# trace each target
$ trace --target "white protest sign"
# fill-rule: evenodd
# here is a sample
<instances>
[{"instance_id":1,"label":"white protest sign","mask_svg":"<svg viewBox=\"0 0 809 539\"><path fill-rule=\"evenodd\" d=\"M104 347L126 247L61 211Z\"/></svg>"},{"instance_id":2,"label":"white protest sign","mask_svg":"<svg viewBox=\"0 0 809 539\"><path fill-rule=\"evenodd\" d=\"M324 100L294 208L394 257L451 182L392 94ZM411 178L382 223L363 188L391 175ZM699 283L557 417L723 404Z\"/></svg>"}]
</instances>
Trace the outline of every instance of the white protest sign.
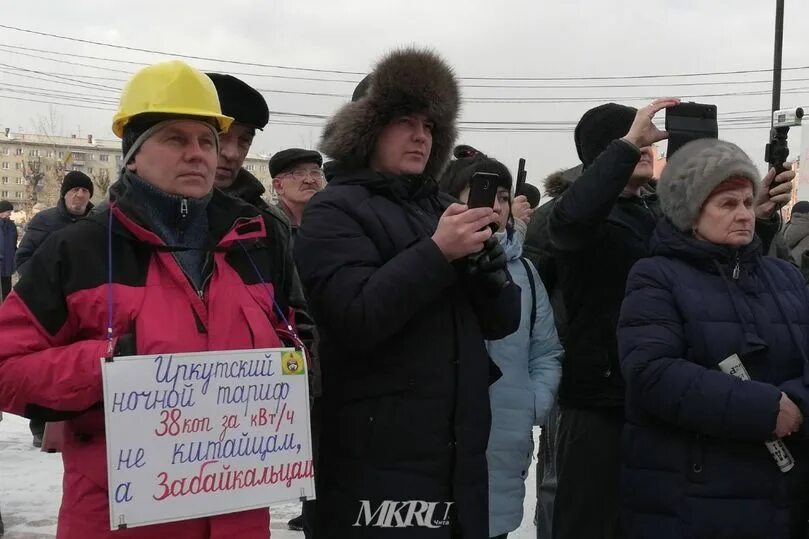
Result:
<instances>
[{"instance_id":1,"label":"white protest sign","mask_svg":"<svg viewBox=\"0 0 809 539\"><path fill-rule=\"evenodd\" d=\"M314 497L314 488L306 361L301 353L292 348L123 357L102 361L111 529L116 529L175 521L266 507L271 504Z\"/></svg>"}]
</instances>

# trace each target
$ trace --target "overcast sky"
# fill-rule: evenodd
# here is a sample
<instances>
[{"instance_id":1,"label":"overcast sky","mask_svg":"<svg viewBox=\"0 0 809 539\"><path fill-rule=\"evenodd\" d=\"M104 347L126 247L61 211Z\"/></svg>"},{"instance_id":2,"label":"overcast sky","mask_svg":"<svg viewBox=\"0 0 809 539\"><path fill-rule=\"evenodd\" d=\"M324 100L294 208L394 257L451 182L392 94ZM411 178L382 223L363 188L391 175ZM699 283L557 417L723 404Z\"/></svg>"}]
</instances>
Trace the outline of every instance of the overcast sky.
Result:
<instances>
[{"instance_id":1,"label":"overcast sky","mask_svg":"<svg viewBox=\"0 0 809 539\"><path fill-rule=\"evenodd\" d=\"M361 77L387 49L413 44L431 47L441 53L463 78L463 122L530 122L526 124L465 124L458 142L472 144L515 169L518 156L528 159L529 180L537 184L552 170L577 164L571 127L588 108L610 100L641 107L647 100L633 97L672 95L719 106L720 136L740 144L764 171L763 150L768 132L766 127L750 128L751 123L766 124L771 98L771 72L715 76L598 80L586 77L653 75L768 69L772 67L775 1L631 0L502 1L480 0L282 0L174 1L28 0L21 7L4 9L0 24L99 42L224 60L330 71L313 72L189 59L198 68L235 73L264 92L272 112L328 116L346 100ZM140 64L166 61L170 56L100 46L0 28L0 127L31 132L38 118L52 111L60 121L62 134L113 138L110 128L113 111L70 107L67 103L112 110L123 82ZM784 90L801 89L782 96L782 106L809 105L809 1L787 0L783 66L808 68L784 71ZM289 146L316 147L323 119L271 114L271 125L257 137L253 150L269 154ZM92 59L25 50L18 47L97 57ZM790 139L793 156L799 154L798 132ZM524 81L506 80L514 77L569 79ZM275 93L268 90L338 95L334 96ZM502 102L491 98L521 98L523 102ZM301 77L336 80L332 82L305 80ZM741 92L749 95L706 96ZM29 100L61 103L50 105Z\"/></svg>"}]
</instances>

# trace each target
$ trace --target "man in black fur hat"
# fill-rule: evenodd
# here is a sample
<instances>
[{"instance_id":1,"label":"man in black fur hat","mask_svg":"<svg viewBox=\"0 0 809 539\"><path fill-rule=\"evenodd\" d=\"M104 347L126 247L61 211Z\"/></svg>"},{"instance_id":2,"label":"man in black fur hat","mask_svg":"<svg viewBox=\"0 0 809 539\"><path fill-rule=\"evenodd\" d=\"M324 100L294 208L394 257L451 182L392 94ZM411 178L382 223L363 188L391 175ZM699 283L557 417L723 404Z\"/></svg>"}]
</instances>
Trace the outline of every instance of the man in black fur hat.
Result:
<instances>
[{"instance_id":1,"label":"man in black fur hat","mask_svg":"<svg viewBox=\"0 0 809 539\"><path fill-rule=\"evenodd\" d=\"M486 353L484 339L499 339L515 331L519 322L519 291L505 271L505 257L487 225L496 220L492 208L469 209L438 193L436 179L446 164L454 143L460 96L454 73L436 53L408 48L387 54L357 89L352 99L327 122L320 149L334 160L327 188L313 197L306 208L295 246L296 261L321 336L320 357L323 376L323 426L317 475L318 509L316 535L345 538L441 538L488 539L488 517L486 448L490 422L488 384L500 375Z\"/></svg>"}]
</instances>

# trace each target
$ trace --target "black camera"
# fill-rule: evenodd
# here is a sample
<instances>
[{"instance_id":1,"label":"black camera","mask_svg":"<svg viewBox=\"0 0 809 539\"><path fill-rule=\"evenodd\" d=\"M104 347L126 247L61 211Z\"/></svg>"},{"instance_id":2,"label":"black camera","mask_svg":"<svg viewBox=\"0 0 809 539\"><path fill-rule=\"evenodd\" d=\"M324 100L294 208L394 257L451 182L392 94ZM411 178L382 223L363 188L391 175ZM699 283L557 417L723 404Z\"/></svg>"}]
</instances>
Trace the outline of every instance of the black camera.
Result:
<instances>
[{"instance_id":1,"label":"black camera","mask_svg":"<svg viewBox=\"0 0 809 539\"><path fill-rule=\"evenodd\" d=\"M765 159L771 168L776 169L776 173L780 173L786 170L783 165L787 161L789 154L789 150L787 140L790 127L794 127L801 126L804 113L804 109L799 107L795 109L786 109L778 110L773 112L769 143L765 146Z\"/></svg>"}]
</instances>

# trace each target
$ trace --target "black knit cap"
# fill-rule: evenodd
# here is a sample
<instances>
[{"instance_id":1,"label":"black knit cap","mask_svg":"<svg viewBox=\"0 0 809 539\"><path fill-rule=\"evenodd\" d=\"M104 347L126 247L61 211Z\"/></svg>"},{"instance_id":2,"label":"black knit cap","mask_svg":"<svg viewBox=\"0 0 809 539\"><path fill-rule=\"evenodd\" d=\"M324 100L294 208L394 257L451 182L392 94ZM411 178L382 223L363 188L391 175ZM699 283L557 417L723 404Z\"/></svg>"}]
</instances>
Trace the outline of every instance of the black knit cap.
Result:
<instances>
[{"instance_id":1,"label":"black knit cap","mask_svg":"<svg viewBox=\"0 0 809 539\"><path fill-rule=\"evenodd\" d=\"M0 200L0 213L2 213L8 211L13 211L14 208L12 203L10 201L6 200Z\"/></svg>"},{"instance_id":2,"label":"black knit cap","mask_svg":"<svg viewBox=\"0 0 809 539\"><path fill-rule=\"evenodd\" d=\"M269 162L269 168L271 176L274 177L288 170L301 163L313 163L320 167L323 161L321 154L316 151L297 148L290 148L278 152L272 156Z\"/></svg>"},{"instance_id":3,"label":"black knit cap","mask_svg":"<svg viewBox=\"0 0 809 539\"><path fill-rule=\"evenodd\" d=\"M499 161L477 151L469 157L463 157L452 161L438 182L440 190L457 198L470 185L473 173L482 172L496 174L498 178L498 186L503 187L511 191L513 179L508 167Z\"/></svg>"},{"instance_id":4,"label":"black knit cap","mask_svg":"<svg viewBox=\"0 0 809 539\"><path fill-rule=\"evenodd\" d=\"M207 73L208 77L213 81L218 93L222 113L235 119L235 121L252 127L261 130L266 126L269 120L269 110L266 101L260 92L241 80L231 75L215 73Z\"/></svg>"},{"instance_id":5,"label":"black knit cap","mask_svg":"<svg viewBox=\"0 0 809 539\"><path fill-rule=\"evenodd\" d=\"M608 103L589 110L584 114L575 129L574 140L579 157L585 168L591 165L596 158L603 152L612 141L623 137L628 133L638 109L614 103Z\"/></svg>"},{"instance_id":6,"label":"black knit cap","mask_svg":"<svg viewBox=\"0 0 809 539\"><path fill-rule=\"evenodd\" d=\"M66 174L62 182L60 193L60 198L64 198L65 194L73 188L81 187L87 189L90 193L91 198L94 192L94 185L90 177L79 171L72 171Z\"/></svg>"}]
</instances>

